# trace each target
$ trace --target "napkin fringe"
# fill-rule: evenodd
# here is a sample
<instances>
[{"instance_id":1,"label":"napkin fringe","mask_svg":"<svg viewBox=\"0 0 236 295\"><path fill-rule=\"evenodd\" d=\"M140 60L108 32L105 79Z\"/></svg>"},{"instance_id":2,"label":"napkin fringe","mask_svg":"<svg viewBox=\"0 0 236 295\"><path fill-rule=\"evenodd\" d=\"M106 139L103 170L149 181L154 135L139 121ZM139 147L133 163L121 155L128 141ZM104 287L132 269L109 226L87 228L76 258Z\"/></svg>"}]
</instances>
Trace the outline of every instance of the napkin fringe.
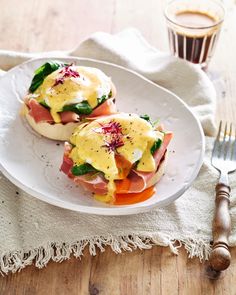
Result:
<instances>
[{"instance_id":1,"label":"napkin fringe","mask_svg":"<svg viewBox=\"0 0 236 295\"><path fill-rule=\"evenodd\" d=\"M200 261L208 259L211 249L209 242L202 240L195 239L173 240L169 236L157 234L153 235L140 235L132 234L130 235L114 236L110 235L104 236L99 236L75 242L70 244L64 243L51 243L29 251L13 251L5 254L0 257L0 272L2 276L10 272L14 273L34 263L36 267L41 268L45 267L50 260L57 262L61 262L68 259L73 255L77 258L81 258L81 257L86 246L88 246L90 255L95 256L98 248L102 252L104 252L106 246L110 246L113 251L118 254L124 251L130 251L138 249L151 249L154 245L163 246L169 246L172 253L178 255L178 249L183 246L184 246L188 253L188 258L198 257Z\"/></svg>"}]
</instances>

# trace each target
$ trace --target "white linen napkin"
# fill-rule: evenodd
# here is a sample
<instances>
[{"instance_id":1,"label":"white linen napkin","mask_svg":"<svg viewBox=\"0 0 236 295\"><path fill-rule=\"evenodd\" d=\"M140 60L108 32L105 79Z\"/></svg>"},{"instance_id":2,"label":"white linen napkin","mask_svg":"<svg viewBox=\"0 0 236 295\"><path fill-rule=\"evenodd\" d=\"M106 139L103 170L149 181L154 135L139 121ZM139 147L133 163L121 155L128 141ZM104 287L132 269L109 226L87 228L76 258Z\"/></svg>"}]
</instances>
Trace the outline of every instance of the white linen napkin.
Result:
<instances>
[{"instance_id":1,"label":"white linen napkin","mask_svg":"<svg viewBox=\"0 0 236 295\"><path fill-rule=\"evenodd\" d=\"M0 180L0 232L1 236L0 245L0 268L2 273L15 272L34 262L37 267L44 267L49 260L60 261L69 258L71 254L80 257L87 244L91 255L95 255L97 247L104 252L104 246L109 245L117 254L124 250L130 251L137 248L147 249L154 245L170 246L171 250L175 253L180 245L184 245L190 257L196 256L202 259L207 259L210 251L211 229L211 222L214 209L214 186L217 180L217 172L210 165L209 156L212 146L212 140L207 137L206 146L206 156L200 173L193 185L182 197L167 207L156 209L150 212L131 216L111 217L83 214L59 208L40 201L30 196L12 184L2 174ZM0 51L0 68L6 70L32 57L47 56L64 56L68 55L88 57L113 62L137 71L153 81L169 89L181 97L193 110L199 118L207 135L213 135L215 131L214 121L215 99L216 95L212 84L207 75L196 66L182 60L177 59L150 46L144 39L139 32L133 29L128 29L118 34L112 35L100 32L94 34L72 51L31 54L4 51ZM236 245L235 209L232 208L233 227L230 239L231 245ZM236 188L236 179L235 174L232 178L232 196ZM231 204L235 204L236 199L233 197Z\"/></svg>"}]
</instances>

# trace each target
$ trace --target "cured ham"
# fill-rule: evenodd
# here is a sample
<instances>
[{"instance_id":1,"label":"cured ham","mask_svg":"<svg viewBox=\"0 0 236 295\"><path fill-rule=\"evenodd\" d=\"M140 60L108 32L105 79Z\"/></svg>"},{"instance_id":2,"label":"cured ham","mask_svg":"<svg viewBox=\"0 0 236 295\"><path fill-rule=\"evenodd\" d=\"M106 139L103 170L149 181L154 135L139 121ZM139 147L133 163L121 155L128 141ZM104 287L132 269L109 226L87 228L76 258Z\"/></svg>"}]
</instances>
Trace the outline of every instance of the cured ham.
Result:
<instances>
[{"instance_id":1,"label":"cured ham","mask_svg":"<svg viewBox=\"0 0 236 295\"><path fill-rule=\"evenodd\" d=\"M27 106L29 109L29 115L34 119L36 123L42 122L46 122L51 124L55 123L51 115L49 110L45 107L43 106L34 99L29 99L27 102ZM92 120L97 118L99 116L104 116L115 113L116 111L116 107L114 103L113 104L113 99L108 99L103 103L95 109L93 111L88 117L88 119ZM75 122L79 122L80 120L80 116L74 112L70 111L65 111L60 113L61 123L66 124L66 123ZM85 118L87 116L82 115L81 118Z\"/></svg>"},{"instance_id":2,"label":"cured ham","mask_svg":"<svg viewBox=\"0 0 236 295\"><path fill-rule=\"evenodd\" d=\"M77 114L71 111L65 111L60 113L61 121L64 124L71 122L78 122L80 120L80 116Z\"/></svg>"},{"instance_id":3,"label":"cured ham","mask_svg":"<svg viewBox=\"0 0 236 295\"><path fill-rule=\"evenodd\" d=\"M64 155L63 160L63 162L61 166L60 170L66 174L69 175L70 171L73 166L73 162L68 156Z\"/></svg>"},{"instance_id":4,"label":"cured ham","mask_svg":"<svg viewBox=\"0 0 236 295\"><path fill-rule=\"evenodd\" d=\"M170 142L173 136L173 133L169 132L167 134L166 132L162 143L162 144L158 150L154 153L154 157L156 165L156 167L158 167L162 158L164 155L168 145L169 145Z\"/></svg>"},{"instance_id":5,"label":"cured ham","mask_svg":"<svg viewBox=\"0 0 236 295\"><path fill-rule=\"evenodd\" d=\"M93 110L93 112L87 117L92 119L93 117L102 116L110 114L112 114L116 113L116 107L113 101L113 98L109 98L111 99L108 99L103 103Z\"/></svg>"},{"instance_id":6,"label":"cured ham","mask_svg":"<svg viewBox=\"0 0 236 295\"><path fill-rule=\"evenodd\" d=\"M138 171L134 169L133 168L130 174L129 174L127 179L123 180L116 181L116 182L117 193L138 193L146 189L151 179L155 176L156 172L146 172ZM157 170L165 154L171 139L172 139L173 135L172 133L165 133L165 134L161 147L154 153L154 157L156 165Z\"/></svg>"},{"instance_id":7,"label":"cured ham","mask_svg":"<svg viewBox=\"0 0 236 295\"><path fill-rule=\"evenodd\" d=\"M85 190L94 192L95 193L101 195L103 195L107 193L107 185L108 181L104 179L103 175L97 174L96 175L92 174L88 173L88 174L80 176L77 176L73 178L74 182L81 185Z\"/></svg>"},{"instance_id":8,"label":"cured ham","mask_svg":"<svg viewBox=\"0 0 236 295\"><path fill-rule=\"evenodd\" d=\"M54 121L51 115L49 110L43 106L38 103L37 100L33 99L30 99L27 103L27 105L29 109L29 115L34 118L34 119L36 123L43 122L53 123Z\"/></svg>"}]
</instances>

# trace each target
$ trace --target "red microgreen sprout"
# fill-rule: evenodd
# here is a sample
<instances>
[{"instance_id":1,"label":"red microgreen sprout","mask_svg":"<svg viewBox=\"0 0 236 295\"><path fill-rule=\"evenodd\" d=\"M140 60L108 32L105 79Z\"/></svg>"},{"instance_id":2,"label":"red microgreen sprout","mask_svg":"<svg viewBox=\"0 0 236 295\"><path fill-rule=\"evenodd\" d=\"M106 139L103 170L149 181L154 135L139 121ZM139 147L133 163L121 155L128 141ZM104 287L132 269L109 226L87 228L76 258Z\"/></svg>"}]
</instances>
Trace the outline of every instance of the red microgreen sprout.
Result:
<instances>
[{"instance_id":1,"label":"red microgreen sprout","mask_svg":"<svg viewBox=\"0 0 236 295\"><path fill-rule=\"evenodd\" d=\"M53 87L57 86L57 85L65 83L64 82L65 78L73 78L71 77L75 78L80 77L80 74L76 71L75 71L71 68L72 64L67 66L66 66L61 69L62 70L58 72L63 75L62 76L62 77L56 79L54 84Z\"/></svg>"},{"instance_id":2,"label":"red microgreen sprout","mask_svg":"<svg viewBox=\"0 0 236 295\"><path fill-rule=\"evenodd\" d=\"M112 137L110 141L105 141L105 145L102 146L107 148L109 152L115 152L117 148L123 146L124 144L123 140L121 139L123 138L116 137Z\"/></svg>"},{"instance_id":3,"label":"red microgreen sprout","mask_svg":"<svg viewBox=\"0 0 236 295\"><path fill-rule=\"evenodd\" d=\"M67 66L66 66L63 68L62 69L59 73L62 73L63 74L63 78L72 77L76 78L81 76L79 74L77 71L75 71L71 68L72 64Z\"/></svg>"},{"instance_id":4,"label":"red microgreen sprout","mask_svg":"<svg viewBox=\"0 0 236 295\"><path fill-rule=\"evenodd\" d=\"M124 144L123 138L122 127L120 123L112 120L112 121L109 122L104 124L100 124L101 127L99 128L94 129L94 132L101 133L105 134L107 138L104 140L105 144L105 145L102 146L107 148L109 152L113 152L116 151L117 148L123 146Z\"/></svg>"},{"instance_id":5,"label":"red microgreen sprout","mask_svg":"<svg viewBox=\"0 0 236 295\"><path fill-rule=\"evenodd\" d=\"M52 86L54 87L60 84L63 84L64 82L64 78L57 78L55 81L54 85Z\"/></svg>"},{"instance_id":6,"label":"red microgreen sprout","mask_svg":"<svg viewBox=\"0 0 236 295\"><path fill-rule=\"evenodd\" d=\"M122 128L120 123L118 122L116 122L112 120L113 121L111 121L107 123L102 125L103 124L100 124L101 126L102 133L107 134L117 134L122 135Z\"/></svg>"}]
</instances>

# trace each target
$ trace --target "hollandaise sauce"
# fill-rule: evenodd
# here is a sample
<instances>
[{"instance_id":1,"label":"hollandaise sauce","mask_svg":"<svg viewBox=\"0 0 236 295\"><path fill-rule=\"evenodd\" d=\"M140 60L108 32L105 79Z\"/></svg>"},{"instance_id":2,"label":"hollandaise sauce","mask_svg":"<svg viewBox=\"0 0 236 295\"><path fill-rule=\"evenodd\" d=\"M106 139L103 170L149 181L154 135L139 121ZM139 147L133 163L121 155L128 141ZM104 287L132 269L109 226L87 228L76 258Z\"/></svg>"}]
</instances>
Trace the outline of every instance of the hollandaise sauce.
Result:
<instances>
[{"instance_id":1,"label":"hollandaise sauce","mask_svg":"<svg viewBox=\"0 0 236 295\"><path fill-rule=\"evenodd\" d=\"M34 91L34 96L37 101L50 109L51 114L56 124L61 122L60 114L64 109L68 110L68 105L75 105L81 103L87 103L91 110L97 107L99 102L98 99L102 97L108 97L111 90L111 83L110 78L106 76L103 72L95 68L69 65L58 69L46 77L41 85Z\"/></svg>"}]
</instances>

